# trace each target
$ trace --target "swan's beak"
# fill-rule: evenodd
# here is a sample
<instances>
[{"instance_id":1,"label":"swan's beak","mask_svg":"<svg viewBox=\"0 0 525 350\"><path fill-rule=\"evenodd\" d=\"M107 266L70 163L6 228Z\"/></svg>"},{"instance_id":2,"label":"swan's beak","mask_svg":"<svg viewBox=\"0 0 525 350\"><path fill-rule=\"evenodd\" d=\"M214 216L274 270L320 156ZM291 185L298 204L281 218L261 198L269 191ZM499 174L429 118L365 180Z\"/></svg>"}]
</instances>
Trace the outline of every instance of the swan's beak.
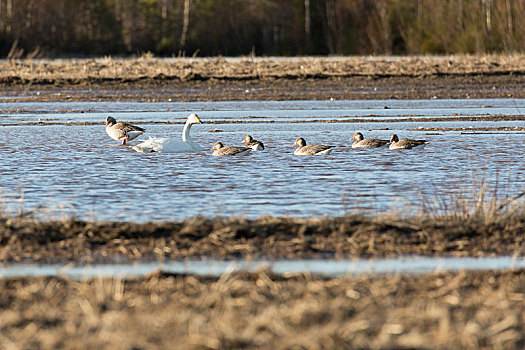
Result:
<instances>
[{"instance_id":1,"label":"swan's beak","mask_svg":"<svg viewBox=\"0 0 525 350\"><path fill-rule=\"evenodd\" d=\"M355 139L354 135L350 140L354 140Z\"/></svg>"},{"instance_id":2,"label":"swan's beak","mask_svg":"<svg viewBox=\"0 0 525 350\"><path fill-rule=\"evenodd\" d=\"M199 117L196 116L195 119L197 123L202 123Z\"/></svg>"}]
</instances>

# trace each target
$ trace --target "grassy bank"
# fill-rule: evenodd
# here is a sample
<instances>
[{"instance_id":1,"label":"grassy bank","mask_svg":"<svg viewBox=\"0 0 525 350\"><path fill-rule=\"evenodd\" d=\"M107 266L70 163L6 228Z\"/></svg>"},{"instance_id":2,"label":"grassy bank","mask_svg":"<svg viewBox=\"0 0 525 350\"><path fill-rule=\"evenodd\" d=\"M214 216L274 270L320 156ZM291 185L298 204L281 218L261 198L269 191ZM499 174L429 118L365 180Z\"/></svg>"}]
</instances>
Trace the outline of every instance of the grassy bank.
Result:
<instances>
[{"instance_id":1,"label":"grassy bank","mask_svg":"<svg viewBox=\"0 0 525 350\"><path fill-rule=\"evenodd\" d=\"M177 347L183 349L294 349L298 348L319 349L384 349L389 348L446 349L517 349L525 347L525 271L508 272L472 272L410 276L406 275L350 278L325 280L310 276L276 277L265 273L225 275L218 279L206 279L189 276L155 275L132 281L98 279L78 282L59 278L0 279L0 343L7 348L109 348L144 349Z\"/></svg>"},{"instance_id":2,"label":"grassy bank","mask_svg":"<svg viewBox=\"0 0 525 350\"><path fill-rule=\"evenodd\" d=\"M522 205L510 207L481 203L473 209L467 204L437 203L445 212L436 215L438 208L427 207L427 214L409 217L396 214L375 216L351 215L343 217L306 219L265 217L252 220L241 218L194 218L178 222L150 223L141 224L125 222L87 222L74 219L55 221L41 221L26 217L15 217L4 215L0 222L0 261L9 262L29 259L33 261L60 261L93 262L116 258L128 260L143 259L180 259L204 256L219 258L251 258L261 256L300 258L330 256L338 258L347 257L375 257L414 254L472 256L512 254L524 255L525 212Z\"/></svg>"},{"instance_id":3,"label":"grassy bank","mask_svg":"<svg viewBox=\"0 0 525 350\"><path fill-rule=\"evenodd\" d=\"M344 77L363 76L375 78L396 76L407 77L422 77L448 75L508 75L525 73L524 61L525 55L500 55L429 57L422 56L406 57L325 57L303 58L254 58L226 59L220 58L162 60L147 55L137 59L113 59L109 57L97 59L51 60L8 60L0 61L0 83L31 83L35 84L78 83L92 83L110 81L126 82L153 79L157 81L174 80L197 81L213 79L226 80L301 79L324 79L332 77Z\"/></svg>"},{"instance_id":4,"label":"grassy bank","mask_svg":"<svg viewBox=\"0 0 525 350\"><path fill-rule=\"evenodd\" d=\"M524 98L525 92L521 87L525 84L524 55L503 56L499 55L485 56L413 57L345 57L225 59L221 58L160 60L147 56L137 59L114 59L110 57L86 60L22 60L0 61L0 86L10 102L63 101L122 101L175 102L249 100L332 100L464 98Z\"/></svg>"}]
</instances>

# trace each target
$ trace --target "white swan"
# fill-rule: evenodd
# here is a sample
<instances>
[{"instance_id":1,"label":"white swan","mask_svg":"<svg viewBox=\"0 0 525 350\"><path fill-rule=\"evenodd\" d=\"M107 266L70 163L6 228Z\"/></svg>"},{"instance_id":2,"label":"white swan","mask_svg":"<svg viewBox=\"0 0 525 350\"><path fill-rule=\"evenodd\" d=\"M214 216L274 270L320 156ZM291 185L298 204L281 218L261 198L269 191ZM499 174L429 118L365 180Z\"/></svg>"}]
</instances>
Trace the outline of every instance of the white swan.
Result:
<instances>
[{"instance_id":1,"label":"white swan","mask_svg":"<svg viewBox=\"0 0 525 350\"><path fill-rule=\"evenodd\" d=\"M143 153L157 152L164 153L201 152L202 148L193 141L190 137L190 130L192 125L202 123L198 116L195 114L191 114L187 119L182 134L182 140L171 138L161 138L151 137L147 140L135 146L131 146L135 151Z\"/></svg>"}]
</instances>

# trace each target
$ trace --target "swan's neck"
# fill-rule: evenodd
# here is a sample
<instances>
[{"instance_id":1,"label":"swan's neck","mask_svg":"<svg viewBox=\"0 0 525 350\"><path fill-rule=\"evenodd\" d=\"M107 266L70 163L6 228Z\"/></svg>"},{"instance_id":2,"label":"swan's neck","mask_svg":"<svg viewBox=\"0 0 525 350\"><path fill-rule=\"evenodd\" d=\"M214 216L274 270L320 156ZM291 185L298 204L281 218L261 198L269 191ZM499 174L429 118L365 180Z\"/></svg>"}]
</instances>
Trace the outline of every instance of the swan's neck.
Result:
<instances>
[{"instance_id":1,"label":"swan's neck","mask_svg":"<svg viewBox=\"0 0 525 350\"><path fill-rule=\"evenodd\" d=\"M190 132L191 126L192 124L188 122L186 122L186 123L183 130L182 137L183 142L187 142L190 141L191 143Z\"/></svg>"}]
</instances>

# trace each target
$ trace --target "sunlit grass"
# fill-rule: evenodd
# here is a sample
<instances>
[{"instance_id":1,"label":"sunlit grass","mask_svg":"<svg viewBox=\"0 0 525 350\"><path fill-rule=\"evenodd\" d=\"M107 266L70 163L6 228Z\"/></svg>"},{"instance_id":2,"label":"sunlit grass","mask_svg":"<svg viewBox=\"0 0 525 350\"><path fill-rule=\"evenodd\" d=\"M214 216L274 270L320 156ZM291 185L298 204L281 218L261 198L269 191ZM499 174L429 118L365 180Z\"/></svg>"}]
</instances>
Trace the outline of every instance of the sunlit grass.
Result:
<instances>
[{"instance_id":1,"label":"sunlit grass","mask_svg":"<svg viewBox=\"0 0 525 350\"><path fill-rule=\"evenodd\" d=\"M337 57L259 58L249 57L230 59L215 57L200 59L185 58L175 59L156 59L149 51L134 59L119 59L106 56L96 59L44 60L0 60L0 77L12 79L16 77L29 81L47 79L54 81L96 79L129 79L165 76L183 79L224 77L250 79L289 77L300 77L364 75L381 75L422 76L437 74L463 74L495 72L501 71L506 74L513 71L522 72L524 55L514 55L449 56L445 57L419 56L397 57L393 59L389 57Z\"/></svg>"}]
</instances>

